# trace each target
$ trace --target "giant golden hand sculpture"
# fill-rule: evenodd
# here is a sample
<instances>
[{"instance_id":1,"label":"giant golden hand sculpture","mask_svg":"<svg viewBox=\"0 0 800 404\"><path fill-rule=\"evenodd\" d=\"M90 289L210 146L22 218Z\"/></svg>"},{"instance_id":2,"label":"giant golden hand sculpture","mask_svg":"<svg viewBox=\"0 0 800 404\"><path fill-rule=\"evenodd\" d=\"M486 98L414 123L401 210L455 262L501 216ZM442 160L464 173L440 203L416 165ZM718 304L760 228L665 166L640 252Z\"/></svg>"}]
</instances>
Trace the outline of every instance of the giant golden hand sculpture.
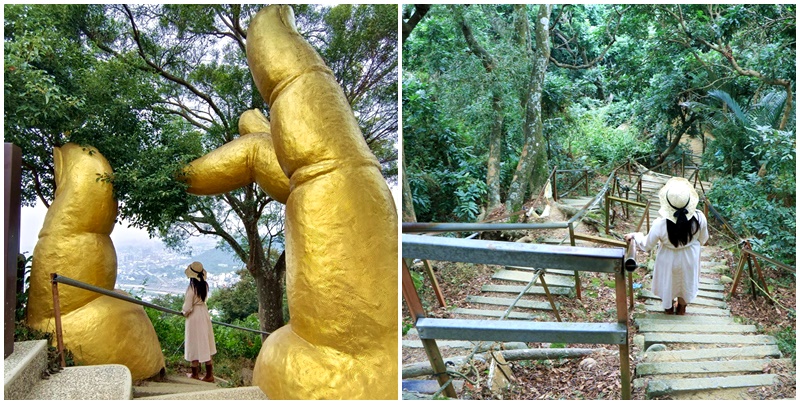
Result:
<instances>
[{"instance_id":1,"label":"giant golden hand sculpture","mask_svg":"<svg viewBox=\"0 0 800 404\"><path fill-rule=\"evenodd\" d=\"M250 69L260 92L270 106L272 123L257 111L247 111L240 119L240 137L190 164L186 171L191 193L214 194L228 191L256 181L271 197L286 204L286 285L291 321L268 337L257 359L253 380L271 399L398 399L397 218L393 200L381 173L379 164L367 146L344 94L318 54L295 30L293 10L287 6L269 6L258 13L251 22L247 34L247 53Z\"/></svg>"},{"instance_id":2,"label":"giant golden hand sculpture","mask_svg":"<svg viewBox=\"0 0 800 404\"><path fill-rule=\"evenodd\" d=\"M105 158L95 149L69 143L54 150L54 158L56 190L54 199L48 210L34 250L30 281L27 320L32 329L54 332L54 315L50 276L52 272L113 291L117 272L116 253L110 236L117 214L117 203L113 196L111 184L97 180L98 174L111 173L111 168ZM109 364L123 364L129 368L134 379L143 379L157 374L164 366L164 359L156 333L143 308L137 305L69 286L61 286L59 290L60 310L65 347L71 351L78 363L86 365Z\"/></svg>"}]
</instances>

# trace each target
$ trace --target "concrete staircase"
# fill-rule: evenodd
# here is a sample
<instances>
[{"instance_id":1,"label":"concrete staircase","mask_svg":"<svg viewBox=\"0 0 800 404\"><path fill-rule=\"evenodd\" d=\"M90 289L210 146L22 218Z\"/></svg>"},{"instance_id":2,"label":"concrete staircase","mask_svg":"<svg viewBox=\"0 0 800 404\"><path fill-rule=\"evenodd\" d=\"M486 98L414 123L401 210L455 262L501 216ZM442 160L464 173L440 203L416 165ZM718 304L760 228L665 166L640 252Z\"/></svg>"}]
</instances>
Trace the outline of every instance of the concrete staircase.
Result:
<instances>
[{"instance_id":1,"label":"concrete staircase","mask_svg":"<svg viewBox=\"0 0 800 404\"><path fill-rule=\"evenodd\" d=\"M639 334L633 340L642 350L641 362L637 365L633 389L644 389L648 398L668 395L676 399L748 399L746 388L771 385L777 381L777 375L764 373L763 369L781 355L773 336L758 335L755 326L736 323L724 301L723 286L715 277L724 265L712 260L717 252L717 247L703 247L699 297L687 307L687 314L682 316L664 314L659 299L647 290L643 290L640 297L645 297L645 306L639 305L634 315Z\"/></svg>"},{"instance_id":2,"label":"concrete staircase","mask_svg":"<svg viewBox=\"0 0 800 404\"><path fill-rule=\"evenodd\" d=\"M55 374L47 375L45 371L47 364L47 342L43 340L16 342L14 352L4 360L4 399L45 400L127 400L132 398L132 381L130 372L127 367L120 365L80 366L66 368Z\"/></svg>"},{"instance_id":3,"label":"concrete staircase","mask_svg":"<svg viewBox=\"0 0 800 404\"><path fill-rule=\"evenodd\" d=\"M188 378L182 375L169 375L160 381L145 381L133 387L133 399L138 400L267 400L266 396L257 386L234 388L226 388L220 387L228 383L226 381L217 377L215 383L210 383Z\"/></svg>"}]
</instances>

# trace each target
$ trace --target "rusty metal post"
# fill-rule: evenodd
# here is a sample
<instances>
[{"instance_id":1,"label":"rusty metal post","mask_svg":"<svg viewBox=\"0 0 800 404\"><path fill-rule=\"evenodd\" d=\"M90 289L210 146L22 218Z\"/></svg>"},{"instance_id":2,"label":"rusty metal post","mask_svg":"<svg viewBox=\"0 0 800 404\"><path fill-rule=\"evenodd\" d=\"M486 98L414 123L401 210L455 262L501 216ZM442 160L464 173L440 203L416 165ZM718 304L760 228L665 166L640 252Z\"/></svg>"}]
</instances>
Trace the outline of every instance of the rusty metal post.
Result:
<instances>
[{"instance_id":1,"label":"rusty metal post","mask_svg":"<svg viewBox=\"0 0 800 404\"><path fill-rule=\"evenodd\" d=\"M605 198L605 229L606 235L610 235L609 223L610 209L610 202L607 194L606 193Z\"/></svg>"},{"instance_id":2,"label":"rusty metal post","mask_svg":"<svg viewBox=\"0 0 800 404\"><path fill-rule=\"evenodd\" d=\"M745 253L747 257L747 262L748 272L750 283L750 288L753 300L756 300L757 296L757 291L755 279L753 271L752 258L750 255Z\"/></svg>"},{"instance_id":3,"label":"rusty metal post","mask_svg":"<svg viewBox=\"0 0 800 404\"><path fill-rule=\"evenodd\" d=\"M629 349L629 340L630 336L626 334L626 344L619 345L620 363L621 391L621 398L624 400L630 400L631 396L631 379ZM628 312L626 303L625 278L625 268L621 265L619 269L615 274L616 303L618 322L628 328Z\"/></svg>"},{"instance_id":4,"label":"rusty metal post","mask_svg":"<svg viewBox=\"0 0 800 404\"><path fill-rule=\"evenodd\" d=\"M15 317L17 298L17 275L20 238L21 194L21 149L17 146L10 143L4 143L4 229L5 245L4 252L5 256L4 279L4 359L12 354L14 349Z\"/></svg>"},{"instance_id":5,"label":"rusty metal post","mask_svg":"<svg viewBox=\"0 0 800 404\"><path fill-rule=\"evenodd\" d=\"M60 306L58 290L58 282L56 281L57 273L51 273L51 280L53 299L53 303L55 322L57 345L57 353L60 357L60 365L62 368L66 367L63 339L61 319Z\"/></svg>"},{"instance_id":6,"label":"rusty metal post","mask_svg":"<svg viewBox=\"0 0 800 404\"><path fill-rule=\"evenodd\" d=\"M562 322L558 309L551 294L550 293L549 289L545 280L545 275L546 271L542 271L539 275L539 279L544 290L547 298L552 308L558 322Z\"/></svg>"},{"instance_id":7,"label":"rusty metal post","mask_svg":"<svg viewBox=\"0 0 800 404\"><path fill-rule=\"evenodd\" d=\"M578 271L574 271L575 281L576 298L579 300L582 300L581 293L582 295L581 287L581 283L580 274ZM572 222L568 223L569 234L571 246L575 247L575 239L576 241L574 230L574 226Z\"/></svg>"},{"instance_id":8,"label":"rusty metal post","mask_svg":"<svg viewBox=\"0 0 800 404\"><path fill-rule=\"evenodd\" d=\"M745 261L746 254L743 250L736 270L732 286L728 296L729 298L735 294L738 284L740 280Z\"/></svg>"},{"instance_id":9,"label":"rusty metal post","mask_svg":"<svg viewBox=\"0 0 800 404\"><path fill-rule=\"evenodd\" d=\"M427 274L431 282L437 300L441 307L446 307L446 303L442 292L438 283L438 281L430 264L429 260L423 260L424 267Z\"/></svg>"},{"instance_id":10,"label":"rusty metal post","mask_svg":"<svg viewBox=\"0 0 800 404\"><path fill-rule=\"evenodd\" d=\"M421 339L424 348L438 381L440 386L448 385L444 390L445 395L452 398L457 398L457 394L452 383L448 383L450 378L446 371L446 367L443 360L435 340L429 339ZM425 317L424 309L418 294L414 286L409 269L404 259L403 261L402 286L403 297L407 304L413 320L416 325L417 319Z\"/></svg>"}]
</instances>

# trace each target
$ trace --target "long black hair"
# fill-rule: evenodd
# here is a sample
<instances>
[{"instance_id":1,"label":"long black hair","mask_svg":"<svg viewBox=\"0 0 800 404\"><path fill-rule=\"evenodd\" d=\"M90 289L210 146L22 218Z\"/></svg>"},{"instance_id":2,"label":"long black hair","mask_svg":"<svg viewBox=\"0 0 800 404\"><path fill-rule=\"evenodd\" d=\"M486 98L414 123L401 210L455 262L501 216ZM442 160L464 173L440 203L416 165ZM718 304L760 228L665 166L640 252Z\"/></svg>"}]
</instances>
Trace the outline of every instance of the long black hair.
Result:
<instances>
[{"instance_id":1,"label":"long black hair","mask_svg":"<svg viewBox=\"0 0 800 404\"><path fill-rule=\"evenodd\" d=\"M671 220L667 220L667 233L670 243L673 244L676 248L682 245L687 245L693 239L693 235L699 231L700 226L696 215L694 215L689 219L685 218L689 211L685 208L688 206L689 202L681 208L675 207L669 200L668 195L666 199L668 203L675 211L674 215L675 219L675 224Z\"/></svg>"},{"instance_id":2,"label":"long black hair","mask_svg":"<svg viewBox=\"0 0 800 404\"><path fill-rule=\"evenodd\" d=\"M207 297L208 290L208 286L207 282L203 278L202 272L199 276L200 280L194 278L190 278L190 285L194 290L197 296L199 296L204 303Z\"/></svg>"}]
</instances>

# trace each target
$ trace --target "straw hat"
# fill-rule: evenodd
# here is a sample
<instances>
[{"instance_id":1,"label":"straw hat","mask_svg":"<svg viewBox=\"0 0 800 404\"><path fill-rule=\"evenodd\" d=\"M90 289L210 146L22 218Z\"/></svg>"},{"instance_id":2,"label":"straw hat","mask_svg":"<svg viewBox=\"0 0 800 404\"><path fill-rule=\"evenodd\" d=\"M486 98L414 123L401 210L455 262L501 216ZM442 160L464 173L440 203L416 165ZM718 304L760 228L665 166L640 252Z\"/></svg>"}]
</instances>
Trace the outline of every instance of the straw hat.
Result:
<instances>
[{"instance_id":1,"label":"straw hat","mask_svg":"<svg viewBox=\"0 0 800 404\"><path fill-rule=\"evenodd\" d=\"M188 278L192 278L205 281L207 277L207 272L203 267L202 263L198 262L194 262L186 268L185 273Z\"/></svg>"},{"instance_id":2,"label":"straw hat","mask_svg":"<svg viewBox=\"0 0 800 404\"><path fill-rule=\"evenodd\" d=\"M694 215L699 199L697 192L687 179L680 177L673 177L663 186L659 192L660 205L659 214L666 219L675 223L679 215L678 211L683 211L687 220L690 220Z\"/></svg>"}]
</instances>

